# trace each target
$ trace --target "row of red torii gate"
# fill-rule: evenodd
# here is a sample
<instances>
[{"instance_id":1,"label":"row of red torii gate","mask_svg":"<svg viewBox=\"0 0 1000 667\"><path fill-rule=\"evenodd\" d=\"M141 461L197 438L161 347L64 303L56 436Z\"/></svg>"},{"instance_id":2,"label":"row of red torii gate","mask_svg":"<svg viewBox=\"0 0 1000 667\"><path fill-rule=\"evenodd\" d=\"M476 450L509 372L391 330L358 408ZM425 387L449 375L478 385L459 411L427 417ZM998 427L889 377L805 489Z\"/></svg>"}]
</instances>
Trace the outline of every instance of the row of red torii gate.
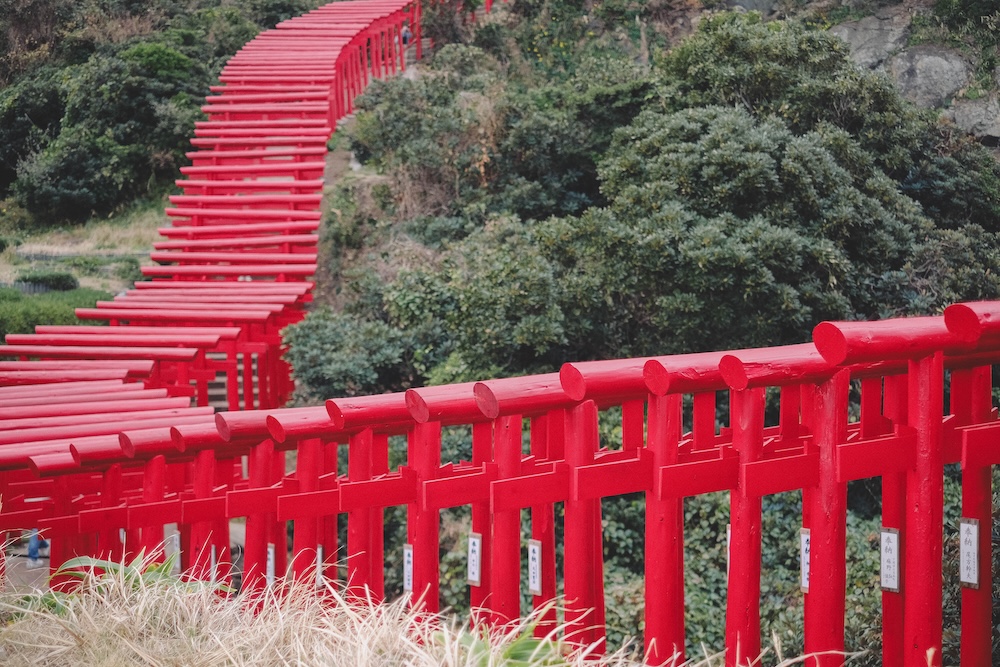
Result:
<instances>
[{"instance_id":1,"label":"row of red torii gate","mask_svg":"<svg viewBox=\"0 0 1000 667\"><path fill-rule=\"evenodd\" d=\"M0 532L40 526L52 541L51 572L76 554L125 559L160 548L167 524L176 524L185 576L222 581L229 576L229 521L246 518L243 591L257 591L287 576L323 580L337 576L337 516L347 516L346 583L350 594L378 599L384 595L383 521L386 507L407 507L407 540L402 553L404 588L429 610L438 610L440 511L447 507L471 506L468 565L470 603L485 623L501 624L519 617L522 590L541 608L561 590L567 640L601 647L605 621L601 498L637 493L645 494L645 648L649 664L666 664L684 653L684 497L728 490L731 500L726 628L727 665L746 664L760 654L761 497L801 489L805 648L819 665L842 664L844 651L846 491L849 480L882 478L881 574L885 665L941 664L943 587L961 586L961 658L964 665L990 665L992 624L992 466L1000 462L1000 427L992 401L991 365L1000 361L1000 302L954 304L938 317L819 324L812 343L782 347L568 364L557 373L409 390L404 393L330 400L322 407L282 409L292 387L282 355L281 329L301 319L311 299L327 139L369 80L405 68L404 29L415 35L411 47L420 56L420 4L413 0L359 0L328 5L262 33L229 62L207 102L177 194L143 280L119 297L78 311L78 318L115 326L38 326L34 334L7 336L0 363ZM962 466L960 581L942 581L944 465ZM468 427L472 461L442 461L441 433L447 427ZM609 411L621 412L622 442L600 443L597 422ZM208 404L209 384L224 377L228 411L217 414ZM390 470L387 446L391 436L406 437L407 462ZM557 564L554 505L563 504L563 556ZM717 426L718 392L728 392L729 426ZM775 424L764 421L768 393L781 405ZM860 398L860 417L850 420L852 383ZM550 609L536 630L546 634L557 621ZM521 533L521 512L530 512L530 537ZM338 452L347 449L347 471L338 470ZM294 471L285 471L288 451L296 452ZM290 552L285 526L295 524Z\"/></svg>"}]
</instances>

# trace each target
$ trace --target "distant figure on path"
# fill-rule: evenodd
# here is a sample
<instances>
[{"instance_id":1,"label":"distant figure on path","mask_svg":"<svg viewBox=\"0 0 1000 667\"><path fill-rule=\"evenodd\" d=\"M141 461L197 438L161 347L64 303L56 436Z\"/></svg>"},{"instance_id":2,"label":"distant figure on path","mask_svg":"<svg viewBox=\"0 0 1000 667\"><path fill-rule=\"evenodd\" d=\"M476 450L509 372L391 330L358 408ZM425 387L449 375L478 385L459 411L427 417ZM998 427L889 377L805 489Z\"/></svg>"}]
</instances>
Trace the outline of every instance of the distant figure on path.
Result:
<instances>
[{"instance_id":1,"label":"distant figure on path","mask_svg":"<svg viewBox=\"0 0 1000 667\"><path fill-rule=\"evenodd\" d=\"M29 537L28 550L28 558L27 569L37 569L43 565L40 558L40 551L48 549L48 542L41 539L37 528L32 530Z\"/></svg>"}]
</instances>

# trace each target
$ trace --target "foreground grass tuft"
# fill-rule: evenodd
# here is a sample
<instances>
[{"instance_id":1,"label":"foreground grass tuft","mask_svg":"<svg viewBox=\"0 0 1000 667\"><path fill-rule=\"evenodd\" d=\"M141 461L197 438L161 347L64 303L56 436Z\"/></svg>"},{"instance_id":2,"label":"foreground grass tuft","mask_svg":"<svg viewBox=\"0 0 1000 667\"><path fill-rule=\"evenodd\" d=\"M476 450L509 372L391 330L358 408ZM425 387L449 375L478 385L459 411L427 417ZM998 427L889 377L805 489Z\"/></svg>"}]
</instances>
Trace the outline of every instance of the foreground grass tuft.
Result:
<instances>
[{"instance_id":1,"label":"foreground grass tuft","mask_svg":"<svg viewBox=\"0 0 1000 667\"><path fill-rule=\"evenodd\" d=\"M227 596L225 586L188 581L169 575L174 563L157 564L150 560L118 564L81 557L66 564L77 567L78 587L71 593L0 594L0 664L11 667L163 665L196 667L293 665L419 667L565 666L636 667L641 663L633 645L608 656L596 657L591 647L569 647L560 640L556 631L546 638L534 638L535 618L528 618L501 631L471 628L457 617L415 613L403 599L380 605L346 599L340 589L301 583L267 591L257 596ZM804 659L783 660L778 644L755 664L776 664L780 667L801 663ZM721 664L721 656L706 656L701 661L684 663L684 667L711 667Z\"/></svg>"},{"instance_id":2,"label":"foreground grass tuft","mask_svg":"<svg viewBox=\"0 0 1000 667\"><path fill-rule=\"evenodd\" d=\"M433 615L414 615L403 599L380 605L347 601L338 589L294 584L280 593L266 592L258 599L221 597L217 586L187 583L152 572L150 576L136 576L135 567L123 567L84 577L78 590L70 594L7 595L0 598L0 663L11 666L148 665L232 666L255 665L410 665L414 666L565 665L583 664L587 651L571 655L558 639L534 639L531 619L496 635L465 628L458 619ZM590 664L623 666L634 664L624 652Z\"/></svg>"}]
</instances>

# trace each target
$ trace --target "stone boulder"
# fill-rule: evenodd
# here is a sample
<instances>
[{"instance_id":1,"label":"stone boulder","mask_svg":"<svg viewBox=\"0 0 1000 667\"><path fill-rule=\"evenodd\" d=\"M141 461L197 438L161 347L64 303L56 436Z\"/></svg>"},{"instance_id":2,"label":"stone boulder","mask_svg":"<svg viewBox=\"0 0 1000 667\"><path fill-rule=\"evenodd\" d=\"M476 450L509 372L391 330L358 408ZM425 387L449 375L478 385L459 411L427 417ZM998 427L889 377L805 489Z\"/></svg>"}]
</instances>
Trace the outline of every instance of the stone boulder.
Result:
<instances>
[{"instance_id":1,"label":"stone boulder","mask_svg":"<svg viewBox=\"0 0 1000 667\"><path fill-rule=\"evenodd\" d=\"M778 0L728 0L727 5L732 8L741 8L747 11L755 11L760 12L763 16L767 16L774 12L778 4Z\"/></svg>"},{"instance_id":2,"label":"stone boulder","mask_svg":"<svg viewBox=\"0 0 1000 667\"><path fill-rule=\"evenodd\" d=\"M989 144L996 145L1000 140L1000 100L996 92L987 97L973 100L965 99L957 100L945 115L954 122L957 127L970 133Z\"/></svg>"},{"instance_id":3,"label":"stone boulder","mask_svg":"<svg viewBox=\"0 0 1000 667\"><path fill-rule=\"evenodd\" d=\"M851 59L861 67L873 69L883 64L892 54L905 46L911 23L911 14L902 7L897 6L882 11L875 15L856 21L847 22L830 28L829 32L843 39L850 47Z\"/></svg>"},{"instance_id":4,"label":"stone boulder","mask_svg":"<svg viewBox=\"0 0 1000 667\"><path fill-rule=\"evenodd\" d=\"M902 94L917 105L928 108L938 108L943 106L959 91L969 83L972 70L971 66L958 51L944 47L925 45L908 49L890 58L887 64L887 69L896 82Z\"/></svg>"}]
</instances>

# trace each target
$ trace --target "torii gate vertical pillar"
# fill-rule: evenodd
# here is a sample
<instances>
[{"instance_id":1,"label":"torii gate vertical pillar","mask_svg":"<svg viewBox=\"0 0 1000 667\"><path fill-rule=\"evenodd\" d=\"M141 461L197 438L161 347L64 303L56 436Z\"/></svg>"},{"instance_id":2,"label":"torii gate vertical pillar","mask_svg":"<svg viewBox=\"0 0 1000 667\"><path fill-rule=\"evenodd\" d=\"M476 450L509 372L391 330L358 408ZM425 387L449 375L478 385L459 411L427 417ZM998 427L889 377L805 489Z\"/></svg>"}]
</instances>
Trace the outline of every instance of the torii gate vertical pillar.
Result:
<instances>
[{"instance_id":1,"label":"torii gate vertical pillar","mask_svg":"<svg viewBox=\"0 0 1000 667\"><path fill-rule=\"evenodd\" d=\"M731 531L726 622L726 667L736 667L754 663L761 653L760 624L760 594L762 503L760 497L748 495L745 489L737 488L730 492ZM738 452L741 466L758 460L762 454L763 436L764 388L755 388L732 392L731 426L733 430L733 446Z\"/></svg>"},{"instance_id":2,"label":"torii gate vertical pillar","mask_svg":"<svg viewBox=\"0 0 1000 667\"><path fill-rule=\"evenodd\" d=\"M926 665L938 667L942 664L942 625L943 619L942 596L943 488L942 418L943 414L943 354L939 352L909 362L908 377L908 421L917 431L915 467L907 473L906 488L907 505L905 518L906 532L904 572L904 664L909 665Z\"/></svg>"},{"instance_id":3,"label":"torii gate vertical pillar","mask_svg":"<svg viewBox=\"0 0 1000 667\"><path fill-rule=\"evenodd\" d=\"M655 488L646 494L645 538L647 555L655 554L655 558L645 558L645 634L646 664L661 665L676 656L683 660L685 648L684 599L683 498L662 497L662 490ZM681 394L673 394L662 397L651 395L649 399L649 424L648 447L653 457L653 469L676 462L681 431Z\"/></svg>"},{"instance_id":4,"label":"torii gate vertical pillar","mask_svg":"<svg viewBox=\"0 0 1000 667\"><path fill-rule=\"evenodd\" d=\"M809 592L805 594L804 610L805 626L805 652L822 654L808 660L806 664L818 667L835 667L843 664L845 616L847 484L837 481L837 448L847 438L847 413L850 370L841 370L818 387L814 394L815 408L812 412L815 446L819 455L819 481L816 487L804 490L803 503L808 505L810 537Z\"/></svg>"}]
</instances>

